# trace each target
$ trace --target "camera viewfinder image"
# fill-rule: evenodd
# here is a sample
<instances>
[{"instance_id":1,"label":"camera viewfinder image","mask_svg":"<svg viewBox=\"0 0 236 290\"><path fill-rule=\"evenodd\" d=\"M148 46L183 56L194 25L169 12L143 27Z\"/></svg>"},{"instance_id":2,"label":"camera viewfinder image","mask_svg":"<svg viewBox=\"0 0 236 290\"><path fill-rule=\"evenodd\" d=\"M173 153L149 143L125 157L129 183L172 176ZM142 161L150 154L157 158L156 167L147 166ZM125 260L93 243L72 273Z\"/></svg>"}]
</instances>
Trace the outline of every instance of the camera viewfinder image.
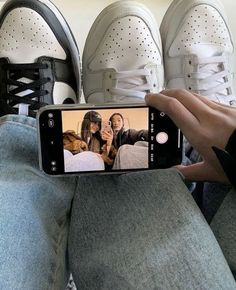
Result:
<instances>
[{"instance_id":1,"label":"camera viewfinder image","mask_svg":"<svg viewBox=\"0 0 236 290\"><path fill-rule=\"evenodd\" d=\"M121 170L144 169L148 169L148 153L149 149L148 142L149 138L148 129L148 108L142 107L140 108L97 109L91 110L71 110L62 111L62 118L64 157L64 167L65 172L79 172L102 171L116 171Z\"/></svg>"}]
</instances>

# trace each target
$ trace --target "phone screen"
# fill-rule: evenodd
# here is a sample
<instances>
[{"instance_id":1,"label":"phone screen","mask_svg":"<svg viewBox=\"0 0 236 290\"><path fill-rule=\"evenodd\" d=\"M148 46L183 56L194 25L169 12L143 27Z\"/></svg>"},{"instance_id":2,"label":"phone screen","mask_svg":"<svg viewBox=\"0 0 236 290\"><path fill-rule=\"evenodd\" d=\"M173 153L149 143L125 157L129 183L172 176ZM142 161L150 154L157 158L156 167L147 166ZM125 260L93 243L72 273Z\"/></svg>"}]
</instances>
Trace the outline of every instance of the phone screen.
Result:
<instances>
[{"instance_id":1,"label":"phone screen","mask_svg":"<svg viewBox=\"0 0 236 290\"><path fill-rule=\"evenodd\" d=\"M41 114L39 120L41 151L41 165L43 170L50 174L60 174L99 172L115 172L135 170L141 170L170 167L181 162L182 154L182 136L180 131L166 115L152 108L144 106L137 106L135 107L121 107L62 109L59 110L53 109L44 110Z\"/></svg>"}]
</instances>

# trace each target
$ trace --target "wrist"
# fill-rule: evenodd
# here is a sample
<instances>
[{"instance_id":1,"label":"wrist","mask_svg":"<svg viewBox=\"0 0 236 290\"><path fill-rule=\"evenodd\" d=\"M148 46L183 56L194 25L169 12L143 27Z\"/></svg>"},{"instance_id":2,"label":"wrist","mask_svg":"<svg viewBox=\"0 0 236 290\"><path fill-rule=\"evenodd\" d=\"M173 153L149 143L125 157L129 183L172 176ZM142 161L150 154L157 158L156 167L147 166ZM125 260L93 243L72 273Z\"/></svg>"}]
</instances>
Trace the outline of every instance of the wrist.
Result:
<instances>
[{"instance_id":1,"label":"wrist","mask_svg":"<svg viewBox=\"0 0 236 290\"><path fill-rule=\"evenodd\" d=\"M216 155L226 175L233 186L235 189L236 187L236 130L235 130L230 137L227 144L225 148L225 150L220 149L214 146L212 148Z\"/></svg>"}]
</instances>

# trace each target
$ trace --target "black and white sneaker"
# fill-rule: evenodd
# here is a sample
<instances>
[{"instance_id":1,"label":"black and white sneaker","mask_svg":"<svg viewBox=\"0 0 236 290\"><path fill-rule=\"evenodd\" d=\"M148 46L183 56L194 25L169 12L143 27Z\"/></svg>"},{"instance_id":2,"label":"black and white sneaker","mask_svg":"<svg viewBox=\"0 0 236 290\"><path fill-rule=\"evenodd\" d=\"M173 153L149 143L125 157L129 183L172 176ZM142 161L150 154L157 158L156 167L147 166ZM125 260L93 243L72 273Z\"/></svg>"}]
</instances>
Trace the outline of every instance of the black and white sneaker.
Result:
<instances>
[{"instance_id":1,"label":"black and white sneaker","mask_svg":"<svg viewBox=\"0 0 236 290\"><path fill-rule=\"evenodd\" d=\"M34 116L38 109L47 104L77 103L80 101L81 83L81 75L79 53L75 40L69 27L63 16L55 6L48 0L7 0L2 9L0 15L0 116L11 113Z\"/></svg>"}]
</instances>

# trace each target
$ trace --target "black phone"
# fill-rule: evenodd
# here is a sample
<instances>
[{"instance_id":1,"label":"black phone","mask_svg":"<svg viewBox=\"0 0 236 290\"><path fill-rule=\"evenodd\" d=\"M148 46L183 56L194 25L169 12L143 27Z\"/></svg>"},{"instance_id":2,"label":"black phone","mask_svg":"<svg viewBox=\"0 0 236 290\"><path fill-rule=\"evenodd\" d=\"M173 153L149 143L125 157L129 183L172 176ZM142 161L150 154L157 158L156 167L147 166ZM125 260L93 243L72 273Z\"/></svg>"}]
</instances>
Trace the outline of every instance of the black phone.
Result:
<instances>
[{"instance_id":1,"label":"black phone","mask_svg":"<svg viewBox=\"0 0 236 290\"><path fill-rule=\"evenodd\" d=\"M46 173L50 175L56 175L102 173L115 173L131 171L166 168L182 163L182 155L183 137L181 132L166 114L155 109L142 104L118 105L87 105L64 105L60 106L54 105L44 107L39 110L37 117L39 144L39 158L40 168Z\"/></svg>"}]
</instances>

